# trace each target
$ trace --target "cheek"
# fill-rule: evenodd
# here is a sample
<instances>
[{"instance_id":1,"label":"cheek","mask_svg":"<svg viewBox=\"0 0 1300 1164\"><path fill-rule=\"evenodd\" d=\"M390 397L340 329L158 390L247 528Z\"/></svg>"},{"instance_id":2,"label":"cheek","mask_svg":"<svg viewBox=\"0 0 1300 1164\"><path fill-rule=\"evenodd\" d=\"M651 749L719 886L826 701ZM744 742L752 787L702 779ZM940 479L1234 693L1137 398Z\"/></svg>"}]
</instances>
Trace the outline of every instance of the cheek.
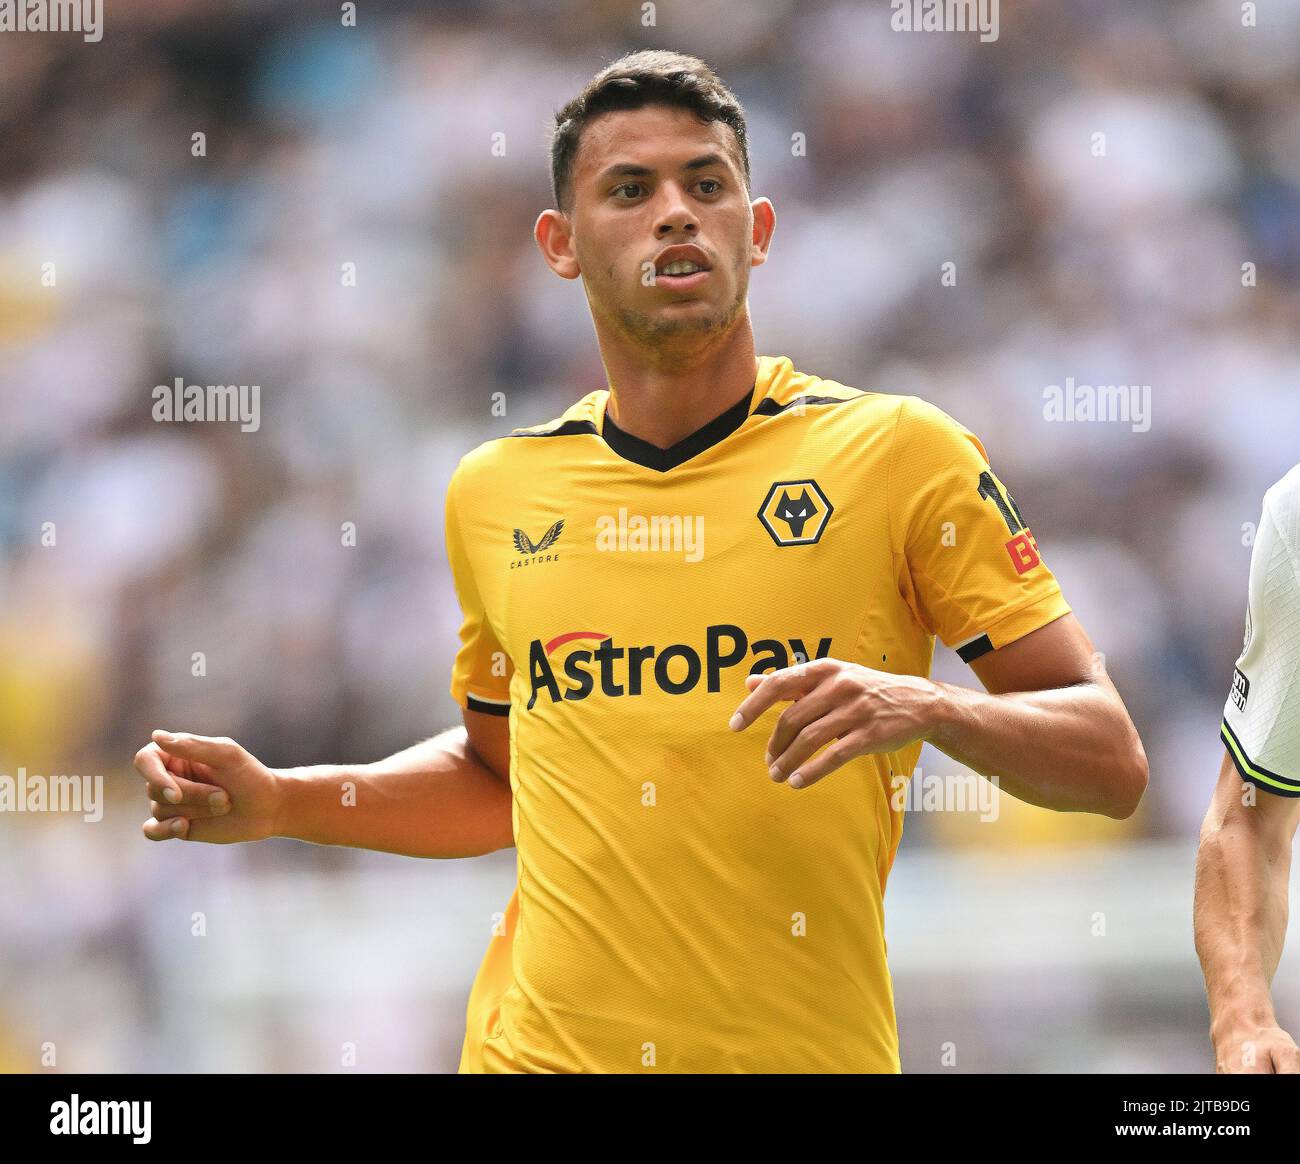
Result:
<instances>
[{"instance_id":1,"label":"cheek","mask_svg":"<svg viewBox=\"0 0 1300 1164\"><path fill-rule=\"evenodd\" d=\"M733 238L731 245L731 252L735 257L731 268L736 272L742 272L748 269L750 265L752 235L750 231L742 228Z\"/></svg>"},{"instance_id":2,"label":"cheek","mask_svg":"<svg viewBox=\"0 0 1300 1164\"><path fill-rule=\"evenodd\" d=\"M594 275L603 282L620 284L628 282L630 270L635 275L634 265L635 260L630 257L626 249L621 246L614 239L605 239L600 246L587 249L579 255L583 271Z\"/></svg>"},{"instance_id":3,"label":"cheek","mask_svg":"<svg viewBox=\"0 0 1300 1164\"><path fill-rule=\"evenodd\" d=\"M612 274L608 261L603 258L600 253L586 248L574 248L582 280L589 285L603 287L611 281Z\"/></svg>"}]
</instances>

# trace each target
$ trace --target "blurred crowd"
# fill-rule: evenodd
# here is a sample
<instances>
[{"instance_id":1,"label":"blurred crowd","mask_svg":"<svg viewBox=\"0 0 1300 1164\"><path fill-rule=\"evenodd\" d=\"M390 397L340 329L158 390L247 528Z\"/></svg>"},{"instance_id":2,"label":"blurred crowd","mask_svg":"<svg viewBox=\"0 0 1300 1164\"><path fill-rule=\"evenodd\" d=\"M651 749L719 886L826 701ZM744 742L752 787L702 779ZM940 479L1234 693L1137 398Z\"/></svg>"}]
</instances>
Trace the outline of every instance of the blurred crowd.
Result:
<instances>
[{"instance_id":1,"label":"blurred crowd","mask_svg":"<svg viewBox=\"0 0 1300 1164\"><path fill-rule=\"evenodd\" d=\"M460 619L442 545L442 492L458 457L484 439L548 419L605 381L581 290L549 273L530 238L535 215L551 202L546 140L553 112L608 60L634 47L673 47L705 57L740 96L749 117L754 193L772 197L779 220L769 263L752 273L751 304L759 351L859 388L921 395L977 432L1118 685L1146 742L1153 781L1140 815L1122 825L1008 807L999 830L941 818L908 822L907 846L1128 842L1194 835L1218 768L1217 725L1242 636L1251 532L1264 490L1300 458L1300 0L1270 0L1247 28L1236 0L1002 2L999 37L890 31L888 4L702 0L657 3L364 3L352 28L332 3L208 3L109 3L101 44L49 35L0 36L0 771L104 773L110 803L107 824L1 818L0 983L20 1014L0 1015L0 1063L29 1068L46 1023L40 971L59 950L95 951L156 976L168 901L188 915L181 890L242 870L314 869L325 880L395 860L278 842L226 852L139 839L146 805L129 760L154 727L233 736L270 765L374 760L458 721L446 687ZM180 377L188 384L260 384L261 426L156 423L151 391ZM1044 392L1065 382L1149 386L1150 424L1048 420ZM139 1069L159 1047L126 1040L81 1060L88 1069ZM139 1005L141 983L85 972L94 1005ZM487 937L486 927L455 969L466 987ZM975 682L940 646L936 676Z\"/></svg>"}]
</instances>

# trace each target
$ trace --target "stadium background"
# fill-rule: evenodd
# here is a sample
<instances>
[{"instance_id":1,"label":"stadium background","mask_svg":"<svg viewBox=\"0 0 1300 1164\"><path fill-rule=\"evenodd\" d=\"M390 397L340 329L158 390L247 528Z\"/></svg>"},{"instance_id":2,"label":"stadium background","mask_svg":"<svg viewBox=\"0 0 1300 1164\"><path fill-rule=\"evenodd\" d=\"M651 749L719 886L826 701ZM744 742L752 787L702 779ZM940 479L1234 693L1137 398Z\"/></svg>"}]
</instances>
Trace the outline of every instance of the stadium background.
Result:
<instances>
[{"instance_id":1,"label":"stadium background","mask_svg":"<svg viewBox=\"0 0 1300 1164\"><path fill-rule=\"evenodd\" d=\"M453 1070L467 990L513 879L513 850L470 862L432 862L279 841L229 848L143 841L144 797L130 758L155 726L234 736L269 765L374 760L458 721L446 687L459 618L442 549L442 490L459 455L483 439L548 418L604 381L581 291L546 271L529 234L549 196L545 147L549 115L609 58L641 46L702 54L737 91L749 113L755 192L774 198L779 229L750 293L759 349L851 385L928 397L978 432L1124 694L1151 758L1151 789L1132 821L1056 816L1003 799L996 823L965 813L912 813L886 900L905 1070L1207 1071L1207 1016L1189 928L1195 835L1219 765L1217 723L1242 634L1250 533L1264 489L1300 458L1300 3L1262 0L1257 29L1242 29L1236 1L1001 3L1000 38L891 32L887 3L660 2L651 28L636 3L361 4L357 28L341 28L338 4L109 1L102 43L49 34L0 34L0 772L103 774L106 818L0 814L0 1066L40 1071L42 1044L55 1044L59 1071ZM262 386L262 428L152 422L152 387L184 381ZM1045 420L1045 387L1075 383L1151 385L1151 425ZM1282 1022L1300 1026L1300 966L1289 955L1277 979ZM940 647L936 677L974 682ZM956 765L926 749L921 771L951 776ZM341 522L356 522L358 546L340 547ZM1256 263L1258 286L1242 287L1242 263Z\"/></svg>"}]
</instances>

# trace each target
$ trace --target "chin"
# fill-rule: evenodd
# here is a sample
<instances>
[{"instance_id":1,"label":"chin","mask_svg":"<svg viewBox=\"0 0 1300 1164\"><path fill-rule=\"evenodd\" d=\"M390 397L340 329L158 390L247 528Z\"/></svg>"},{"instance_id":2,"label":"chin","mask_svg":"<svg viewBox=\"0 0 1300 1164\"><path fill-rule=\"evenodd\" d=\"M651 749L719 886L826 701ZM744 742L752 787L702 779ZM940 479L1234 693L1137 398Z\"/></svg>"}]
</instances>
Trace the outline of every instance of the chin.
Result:
<instances>
[{"instance_id":1,"label":"chin","mask_svg":"<svg viewBox=\"0 0 1300 1164\"><path fill-rule=\"evenodd\" d=\"M678 301L660 305L652 312L629 309L620 312L620 318L625 329L631 334L652 339L706 335L726 331L734 322L744 302L736 304L736 309L729 312L706 299Z\"/></svg>"}]
</instances>

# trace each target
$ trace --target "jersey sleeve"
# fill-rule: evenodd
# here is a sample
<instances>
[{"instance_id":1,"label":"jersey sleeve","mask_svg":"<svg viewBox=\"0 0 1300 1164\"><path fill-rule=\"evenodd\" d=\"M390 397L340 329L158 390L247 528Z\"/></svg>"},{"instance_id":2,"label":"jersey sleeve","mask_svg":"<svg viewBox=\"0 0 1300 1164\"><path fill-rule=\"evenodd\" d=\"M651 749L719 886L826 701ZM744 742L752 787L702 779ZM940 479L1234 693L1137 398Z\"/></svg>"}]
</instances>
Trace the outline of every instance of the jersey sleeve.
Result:
<instances>
[{"instance_id":1,"label":"jersey sleeve","mask_svg":"<svg viewBox=\"0 0 1300 1164\"><path fill-rule=\"evenodd\" d=\"M1248 589L1245 642L1234 672L1220 730L1221 738L1242 778L1270 792L1287 797L1300 797L1300 503L1300 474L1293 472L1280 486L1293 480L1289 494L1276 486L1266 496L1252 552Z\"/></svg>"},{"instance_id":2,"label":"jersey sleeve","mask_svg":"<svg viewBox=\"0 0 1300 1164\"><path fill-rule=\"evenodd\" d=\"M450 694L464 709L500 716L508 716L510 709L509 687L513 664L495 634L488 619L465 544L460 518L460 494L463 487L463 472L459 466L446 492L445 534L448 557L463 618L459 633L460 645L453 664L450 686Z\"/></svg>"},{"instance_id":3,"label":"jersey sleeve","mask_svg":"<svg viewBox=\"0 0 1300 1164\"><path fill-rule=\"evenodd\" d=\"M920 624L968 663L1071 612L1056 579L1041 557L1037 541L1012 498L993 471L983 446L975 435L943 411L913 396L903 400L897 417L889 471L889 509L898 589Z\"/></svg>"}]
</instances>

